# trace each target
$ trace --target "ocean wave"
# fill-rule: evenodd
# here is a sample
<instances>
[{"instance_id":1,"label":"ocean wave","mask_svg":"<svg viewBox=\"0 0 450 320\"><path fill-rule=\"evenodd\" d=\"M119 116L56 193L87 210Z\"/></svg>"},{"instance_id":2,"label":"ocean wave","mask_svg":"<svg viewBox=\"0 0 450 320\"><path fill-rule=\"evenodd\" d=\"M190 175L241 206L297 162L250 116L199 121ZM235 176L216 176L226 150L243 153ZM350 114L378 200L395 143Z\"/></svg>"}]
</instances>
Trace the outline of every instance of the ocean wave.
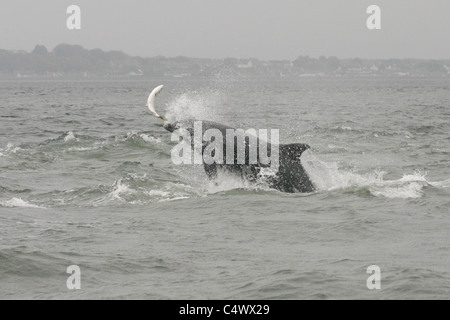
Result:
<instances>
[{"instance_id":1,"label":"ocean wave","mask_svg":"<svg viewBox=\"0 0 450 320\"><path fill-rule=\"evenodd\" d=\"M378 187L370 188L371 193L376 196L381 196L387 198L400 198L404 199L413 198L420 198L422 195L422 189L423 185L417 182L412 182L405 185L400 186L396 187L386 187L380 188Z\"/></svg>"},{"instance_id":2,"label":"ocean wave","mask_svg":"<svg viewBox=\"0 0 450 320\"><path fill-rule=\"evenodd\" d=\"M103 146L93 146L89 147L72 147L67 149L68 152L80 152L96 150L102 147Z\"/></svg>"},{"instance_id":3,"label":"ocean wave","mask_svg":"<svg viewBox=\"0 0 450 320\"><path fill-rule=\"evenodd\" d=\"M426 173L422 173L418 170L412 174L404 174L401 179L393 180L385 180L383 176L387 173L379 170L366 173L356 173L340 168L336 162L329 162L322 161L315 156L307 156L305 153L304 165L312 180L318 189L318 191L333 191L340 190L344 191L353 190L353 192L363 195L367 192L373 196L379 197L404 199L413 198L420 198L423 194L423 188L429 184L426 178Z\"/></svg>"},{"instance_id":4,"label":"ocean wave","mask_svg":"<svg viewBox=\"0 0 450 320\"><path fill-rule=\"evenodd\" d=\"M67 132L63 138L65 142L74 141L80 141L76 137L72 131L68 131L70 132Z\"/></svg>"},{"instance_id":5,"label":"ocean wave","mask_svg":"<svg viewBox=\"0 0 450 320\"><path fill-rule=\"evenodd\" d=\"M217 179L213 181L209 180L205 181L205 194L229 193L235 190L242 190L254 192L265 191L279 192L274 189L271 189L266 181L264 176L259 177L258 181L254 182L250 182L234 175L219 170L218 173Z\"/></svg>"},{"instance_id":6,"label":"ocean wave","mask_svg":"<svg viewBox=\"0 0 450 320\"><path fill-rule=\"evenodd\" d=\"M146 134L140 134L139 136L146 142L154 143L158 144L161 143L161 139L157 138L154 137Z\"/></svg>"},{"instance_id":7,"label":"ocean wave","mask_svg":"<svg viewBox=\"0 0 450 320\"><path fill-rule=\"evenodd\" d=\"M332 128L328 128L326 129L332 132L345 132L352 131L360 133L364 131L362 131L357 129L355 129L349 126L344 125L333 127Z\"/></svg>"},{"instance_id":8,"label":"ocean wave","mask_svg":"<svg viewBox=\"0 0 450 320\"><path fill-rule=\"evenodd\" d=\"M450 188L450 178L442 181L433 182L429 182L429 184L435 187L446 188Z\"/></svg>"},{"instance_id":9,"label":"ocean wave","mask_svg":"<svg viewBox=\"0 0 450 320\"><path fill-rule=\"evenodd\" d=\"M114 137L114 141L116 144L119 143L124 143L131 147L136 147L143 148L148 147L149 143L152 144L157 144L162 143L160 139L144 133L140 133L136 131L131 131L124 135L119 135Z\"/></svg>"},{"instance_id":10,"label":"ocean wave","mask_svg":"<svg viewBox=\"0 0 450 320\"><path fill-rule=\"evenodd\" d=\"M112 199L120 200L121 201L125 201L122 197L123 195L135 193L135 190L129 188L131 187L125 183L124 183L122 179L119 179L119 180L115 182L113 186L113 190L109 193L109 197Z\"/></svg>"},{"instance_id":11,"label":"ocean wave","mask_svg":"<svg viewBox=\"0 0 450 320\"><path fill-rule=\"evenodd\" d=\"M19 207L26 208L38 208L42 209L45 207L41 207L37 205L35 205L20 198L17 198L15 197L11 199L6 201L0 201L0 206L4 207L13 208Z\"/></svg>"},{"instance_id":12,"label":"ocean wave","mask_svg":"<svg viewBox=\"0 0 450 320\"><path fill-rule=\"evenodd\" d=\"M6 157L11 156L20 152L20 157L24 157L24 159L37 160L43 158L47 161L51 161L55 159L60 155L64 153L88 152L98 150L106 150L124 145L125 147L134 148L145 148L156 145L161 144L161 139L150 134L132 131L122 135L118 135L106 138L78 134L72 131L68 131L55 138L49 139L39 143L26 143L19 146L9 143L4 148L0 148L0 157Z\"/></svg>"},{"instance_id":13,"label":"ocean wave","mask_svg":"<svg viewBox=\"0 0 450 320\"><path fill-rule=\"evenodd\" d=\"M147 176L147 174L127 174L126 176L118 179L110 186L107 195L95 201L95 205L107 205L116 202L134 204L143 204L155 202L171 201L196 197L204 195L201 190L184 183L167 181L156 181L152 178Z\"/></svg>"},{"instance_id":14,"label":"ocean wave","mask_svg":"<svg viewBox=\"0 0 450 320\"><path fill-rule=\"evenodd\" d=\"M15 145L11 143L7 143L6 147L2 148L0 148L0 156L4 156L5 157L10 155L13 154L17 153L22 148L14 146Z\"/></svg>"}]
</instances>

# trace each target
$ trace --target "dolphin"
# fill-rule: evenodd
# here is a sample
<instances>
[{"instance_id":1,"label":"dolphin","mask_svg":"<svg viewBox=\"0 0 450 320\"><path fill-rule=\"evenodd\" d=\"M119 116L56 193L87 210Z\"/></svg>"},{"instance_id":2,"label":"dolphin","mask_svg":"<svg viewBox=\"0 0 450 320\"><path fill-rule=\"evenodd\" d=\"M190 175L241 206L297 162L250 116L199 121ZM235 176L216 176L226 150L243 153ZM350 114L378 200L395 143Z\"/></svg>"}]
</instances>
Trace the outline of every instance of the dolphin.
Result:
<instances>
[{"instance_id":1,"label":"dolphin","mask_svg":"<svg viewBox=\"0 0 450 320\"><path fill-rule=\"evenodd\" d=\"M262 175L264 170L272 168L272 163L268 163L261 159L259 150L261 145L258 137L251 137L243 132L243 130L236 130L231 127L217 122L189 119L170 123L165 117L158 114L155 109L155 101L156 97L162 90L164 86L160 85L153 90L150 94L147 102L147 106L152 114L156 117L165 121L163 127L170 132L175 132L176 130L183 129L187 131L191 138L192 148L194 148L194 128L196 123L200 122L202 130L202 137L207 130L212 129L218 130L222 134L223 140L222 149L223 161L211 163L207 163L203 162L205 172L210 180L216 180L219 170L225 171L251 182L256 182L262 180L268 183L269 187L287 193L309 193L315 191L315 187L301 163L300 157L302 153L311 148L306 144L277 144L265 143L267 147L267 157L273 161L272 156L278 156L277 170L268 175ZM202 141L201 151L203 155L211 141ZM250 148L256 144L256 159L250 157ZM238 143L244 144L240 150L244 151L243 156L239 161L238 152ZM233 137L227 136L227 130L233 130L237 132ZM225 158L228 150L228 154L233 154L231 164L229 158ZM226 141L232 137L235 141ZM230 146L234 146L232 150Z\"/></svg>"}]
</instances>

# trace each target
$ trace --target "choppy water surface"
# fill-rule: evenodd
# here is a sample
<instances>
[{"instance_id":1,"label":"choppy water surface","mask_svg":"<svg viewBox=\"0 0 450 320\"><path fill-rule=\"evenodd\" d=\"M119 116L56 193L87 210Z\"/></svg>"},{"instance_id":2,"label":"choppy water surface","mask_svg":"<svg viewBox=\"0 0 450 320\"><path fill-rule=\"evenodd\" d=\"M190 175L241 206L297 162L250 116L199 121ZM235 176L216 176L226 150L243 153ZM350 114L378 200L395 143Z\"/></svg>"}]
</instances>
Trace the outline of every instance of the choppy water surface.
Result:
<instances>
[{"instance_id":1,"label":"choppy water surface","mask_svg":"<svg viewBox=\"0 0 450 320\"><path fill-rule=\"evenodd\" d=\"M0 81L0 299L93 298L202 299L335 299L450 298L450 178L449 165L450 143L450 78L355 78L254 79L246 80L228 77L209 80L158 80ZM284 194L261 185L253 186L228 177L220 177L217 185L208 181L201 166L177 166L172 163L170 153L174 144L158 119L152 117L144 105L149 91L158 84L166 85L157 106L159 112L173 119L193 118L212 120L240 128L280 129L281 143L306 142L314 148L302 156L304 165L319 191L310 194ZM81 291L68 291L66 268L77 264L81 269ZM381 269L381 290L368 290L366 268L377 264Z\"/></svg>"}]
</instances>

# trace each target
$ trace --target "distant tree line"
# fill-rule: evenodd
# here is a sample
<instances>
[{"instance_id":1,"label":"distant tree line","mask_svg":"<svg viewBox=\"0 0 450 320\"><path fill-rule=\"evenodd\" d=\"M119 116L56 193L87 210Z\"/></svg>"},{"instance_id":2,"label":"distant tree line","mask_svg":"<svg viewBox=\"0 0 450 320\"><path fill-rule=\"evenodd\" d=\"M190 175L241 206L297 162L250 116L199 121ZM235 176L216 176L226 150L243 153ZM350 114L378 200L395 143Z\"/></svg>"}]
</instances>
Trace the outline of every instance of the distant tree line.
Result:
<instances>
[{"instance_id":1,"label":"distant tree line","mask_svg":"<svg viewBox=\"0 0 450 320\"><path fill-rule=\"evenodd\" d=\"M231 70L236 73L246 76L299 76L306 75L339 74L435 74L450 75L450 60L391 59L378 60L362 59L339 59L335 57L325 57L313 58L306 56L299 56L295 61L281 60L262 61L257 59L238 59L234 58L218 59L205 59L182 57L175 57L169 58L160 56L148 58L130 56L120 51L104 51L100 49L89 50L77 45L59 44L50 53L45 46L37 45L32 52L0 50L0 74L9 75L54 76L74 75L131 76L166 76L173 77L196 76L210 76L225 70Z\"/></svg>"}]
</instances>

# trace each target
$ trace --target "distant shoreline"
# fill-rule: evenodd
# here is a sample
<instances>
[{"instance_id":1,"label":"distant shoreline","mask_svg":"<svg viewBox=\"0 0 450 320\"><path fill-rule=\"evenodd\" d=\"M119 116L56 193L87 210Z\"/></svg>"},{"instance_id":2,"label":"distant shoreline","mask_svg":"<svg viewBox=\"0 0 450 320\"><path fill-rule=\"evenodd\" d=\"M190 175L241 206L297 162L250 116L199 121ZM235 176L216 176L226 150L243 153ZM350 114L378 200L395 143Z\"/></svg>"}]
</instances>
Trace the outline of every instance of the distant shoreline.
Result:
<instances>
[{"instance_id":1,"label":"distant shoreline","mask_svg":"<svg viewBox=\"0 0 450 320\"><path fill-rule=\"evenodd\" d=\"M37 45L32 52L4 50L0 50L0 79L10 78L19 79L46 78L50 79L83 78L121 78L126 77L131 79L146 78L165 78L169 79L196 78L207 78L214 77L223 73L241 77L275 77L286 78L357 75L362 76L450 76L450 60L400 59L340 59L336 57L327 57L311 58L307 56L299 56L295 61L283 60L269 60L228 58L222 59L191 58L182 56L169 58L160 56L148 58L134 57L119 51L104 51L100 49L88 50L78 45L59 44L50 53L45 46Z\"/></svg>"}]
</instances>

